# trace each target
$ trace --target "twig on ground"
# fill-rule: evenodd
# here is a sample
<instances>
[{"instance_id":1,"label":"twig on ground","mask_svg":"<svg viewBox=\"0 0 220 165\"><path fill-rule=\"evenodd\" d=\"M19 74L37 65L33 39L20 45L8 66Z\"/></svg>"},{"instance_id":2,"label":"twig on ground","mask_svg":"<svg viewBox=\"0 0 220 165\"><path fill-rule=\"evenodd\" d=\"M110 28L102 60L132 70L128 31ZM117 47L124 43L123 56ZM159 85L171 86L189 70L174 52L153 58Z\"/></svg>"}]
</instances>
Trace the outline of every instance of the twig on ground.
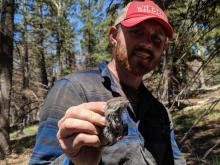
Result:
<instances>
[{"instance_id":1,"label":"twig on ground","mask_svg":"<svg viewBox=\"0 0 220 165\"><path fill-rule=\"evenodd\" d=\"M202 160L206 159L206 158L214 149L216 147L220 144L220 138L216 143L216 144L211 147L204 155L202 158Z\"/></svg>"}]
</instances>

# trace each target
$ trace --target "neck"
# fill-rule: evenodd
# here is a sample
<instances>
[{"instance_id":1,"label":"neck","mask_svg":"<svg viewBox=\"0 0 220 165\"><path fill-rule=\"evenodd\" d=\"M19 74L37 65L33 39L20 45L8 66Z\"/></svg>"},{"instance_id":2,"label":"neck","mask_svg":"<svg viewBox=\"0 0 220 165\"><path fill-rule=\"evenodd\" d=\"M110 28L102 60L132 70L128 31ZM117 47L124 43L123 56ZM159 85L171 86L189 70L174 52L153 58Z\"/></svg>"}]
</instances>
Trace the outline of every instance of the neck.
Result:
<instances>
[{"instance_id":1,"label":"neck","mask_svg":"<svg viewBox=\"0 0 220 165\"><path fill-rule=\"evenodd\" d=\"M114 59L110 62L109 62L108 66L109 70L113 73L115 77L118 81L119 82L120 82L135 89L139 89L138 88L140 85L142 81L142 76L138 76L134 75L131 73L127 71L123 68L118 67Z\"/></svg>"}]
</instances>

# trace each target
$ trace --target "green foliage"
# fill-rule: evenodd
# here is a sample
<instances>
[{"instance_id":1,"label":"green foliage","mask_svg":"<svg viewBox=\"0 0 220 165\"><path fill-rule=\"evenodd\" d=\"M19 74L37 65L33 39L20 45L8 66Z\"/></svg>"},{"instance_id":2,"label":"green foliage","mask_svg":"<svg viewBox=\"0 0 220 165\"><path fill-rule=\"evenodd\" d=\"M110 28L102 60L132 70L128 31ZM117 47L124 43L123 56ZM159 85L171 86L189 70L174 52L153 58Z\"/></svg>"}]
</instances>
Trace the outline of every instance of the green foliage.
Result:
<instances>
[{"instance_id":1,"label":"green foliage","mask_svg":"<svg viewBox=\"0 0 220 165\"><path fill-rule=\"evenodd\" d=\"M109 28L113 25L116 17L117 10L119 10L124 6L131 1L115 1L117 2L111 1L109 4L109 1L103 0L98 0L94 1L90 0L81 0L80 3L80 12L81 10L79 17L80 21L82 21L83 25L80 30L80 34L82 34L82 38L80 42L81 44L81 50L82 50L81 54L86 57L86 66L88 67L92 67L96 66L96 64L103 60L107 60L111 58L111 51L110 46L108 40L108 32Z\"/></svg>"},{"instance_id":2,"label":"green foliage","mask_svg":"<svg viewBox=\"0 0 220 165\"><path fill-rule=\"evenodd\" d=\"M38 125L33 125L31 126L30 126L24 129L23 131L23 135L26 136L30 136L36 134L36 133L38 129ZM10 135L10 139L13 140L17 139L18 137L18 133L19 135L20 130L14 130L16 131L11 131Z\"/></svg>"},{"instance_id":3,"label":"green foliage","mask_svg":"<svg viewBox=\"0 0 220 165\"><path fill-rule=\"evenodd\" d=\"M178 39L177 46L177 51L182 55L177 56L182 56L186 51L186 55L200 56L199 52L194 51L194 54L190 54L193 53L191 49L193 45L196 45L196 50L198 51L202 49L207 50L205 55L208 56L209 54L220 42L216 40L220 37L219 34L219 28L218 28L220 20L219 13L220 6L218 1L212 1L200 0L198 1L180 1L173 3L170 7L169 5L168 14L174 27L175 35L175 39Z\"/></svg>"},{"instance_id":4,"label":"green foliage","mask_svg":"<svg viewBox=\"0 0 220 165\"><path fill-rule=\"evenodd\" d=\"M35 143L36 135L36 134L38 127L37 125L33 125L33 126L28 127L24 129L24 133L23 134L19 134L19 131L15 131L10 133L11 146L14 152L20 154L24 152L27 148L33 148Z\"/></svg>"},{"instance_id":5,"label":"green foliage","mask_svg":"<svg viewBox=\"0 0 220 165\"><path fill-rule=\"evenodd\" d=\"M213 157L211 163L211 165L220 165L220 159L217 157Z\"/></svg>"},{"instance_id":6,"label":"green foliage","mask_svg":"<svg viewBox=\"0 0 220 165\"><path fill-rule=\"evenodd\" d=\"M95 1L85 0L81 0L80 3L80 15L79 17L83 24L83 25L80 30L81 35L82 33L82 38L80 42L81 43L82 55L86 56L86 66L88 67L92 67L96 66L97 61L94 55L97 51L99 40L101 37L97 27L99 26L100 20L102 20L103 14L102 9L104 4L103 2L105 1Z\"/></svg>"},{"instance_id":7,"label":"green foliage","mask_svg":"<svg viewBox=\"0 0 220 165\"><path fill-rule=\"evenodd\" d=\"M219 46L220 48L220 34L219 36L220 29L219 27L220 17L219 13L220 5L219 1L215 0L213 1L203 0L193 1L189 0L185 1L181 0L182 1L171 1L166 11L168 15L170 21L173 26L175 34L172 42L174 46L172 48L172 72L175 79L179 81L181 89L186 86L189 88L193 85L192 80L187 78L189 74L185 74L186 71L191 69L187 62L190 61L197 60L201 61L204 65L205 68L209 62L214 58L219 58L220 51ZM195 79L198 75L198 74L193 76Z\"/></svg>"}]
</instances>

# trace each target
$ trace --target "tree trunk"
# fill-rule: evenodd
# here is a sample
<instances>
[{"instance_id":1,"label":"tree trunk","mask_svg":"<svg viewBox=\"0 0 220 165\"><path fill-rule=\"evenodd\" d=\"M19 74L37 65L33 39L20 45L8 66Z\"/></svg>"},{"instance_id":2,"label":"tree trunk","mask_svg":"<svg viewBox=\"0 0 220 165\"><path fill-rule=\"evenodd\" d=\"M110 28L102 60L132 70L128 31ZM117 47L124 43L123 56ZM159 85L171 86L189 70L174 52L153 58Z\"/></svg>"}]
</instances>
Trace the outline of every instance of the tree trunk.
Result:
<instances>
[{"instance_id":1,"label":"tree trunk","mask_svg":"<svg viewBox=\"0 0 220 165\"><path fill-rule=\"evenodd\" d=\"M22 35L24 46L24 50L23 65L23 84L22 86L23 90L28 89L29 87L29 57L28 42L27 24L26 15L27 14L26 7L26 1L24 0L23 4L24 6L25 15L24 16L24 27L25 31L23 33L23 37Z\"/></svg>"},{"instance_id":2,"label":"tree trunk","mask_svg":"<svg viewBox=\"0 0 220 165\"><path fill-rule=\"evenodd\" d=\"M56 46L56 55L58 59L58 63L59 67L58 76L57 78L60 78L61 74L62 76L63 68L63 61L61 53L62 51L63 39L61 37L60 29L57 29L57 33L56 37L57 41Z\"/></svg>"},{"instance_id":3,"label":"tree trunk","mask_svg":"<svg viewBox=\"0 0 220 165\"><path fill-rule=\"evenodd\" d=\"M1 21L0 40L0 159L4 159L10 152L9 135L9 121L10 101L10 95L12 83L12 79L13 57L13 30L14 8L14 1L12 0L3 0L2 5Z\"/></svg>"},{"instance_id":4,"label":"tree trunk","mask_svg":"<svg viewBox=\"0 0 220 165\"><path fill-rule=\"evenodd\" d=\"M39 47L40 45L39 50L39 65L40 71L41 83L46 86L48 86L48 82L47 73L46 67L45 56L43 44L44 40L44 36L43 38L44 35L42 31L43 31L43 25L41 22L39 25L40 27L38 28L42 30L39 33ZM42 4L43 3L39 2L40 3L38 9L38 13L40 16L42 21L43 21Z\"/></svg>"},{"instance_id":5,"label":"tree trunk","mask_svg":"<svg viewBox=\"0 0 220 165\"><path fill-rule=\"evenodd\" d=\"M28 38L27 21L26 16L27 12L26 5L26 0L23 0L24 13L25 13L23 17L24 17L24 29L25 29L23 33L22 40L23 38L24 48L24 53L23 60L22 73L23 77L22 82L23 80L22 89L24 94L26 89L27 91L29 88L29 57ZM19 114L19 118L21 121L20 123L19 121L20 130L19 134L24 134L23 130L24 130L26 118L27 118L25 106L22 106L18 113ZM22 98L22 103L23 105L27 103L28 101L28 99L23 93Z\"/></svg>"},{"instance_id":6,"label":"tree trunk","mask_svg":"<svg viewBox=\"0 0 220 165\"><path fill-rule=\"evenodd\" d=\"M164 58L163 77L160 84L161 84L163 85L161 90L158 91L161 91L158 96L160 96L160 100L165 104L169 103L168 104L170 107L173 96L173 85L172 81L173 73L172 69L173 67L173 60L172 55L173 43L171 43L166 53L166 56ZM162 85L158 85L160 86Z\"/></svg>"},{"instance_id":7,"label":"tree trunk","mask_svg":"<svg viewBox=\"0 0 220 165\"><path fill-rule=\"evenodd\" d=\"M206 85L204 76L204 72L203 69L200 73L199 79L200 83L200 88L206 88Z\"/></svg>"},{"instance_id":8,"label":"tree trunk","mask_svg":"<svg viewBox=\"0 0 220 165\"><path fill-rule=\"evenodd\" d=\"M67 67L69 71L70 69L70 71L76 68L75 55L76 54L72 51L68 51L67 54L68 52L67 61Z\"/></svg>"}]
</instances>

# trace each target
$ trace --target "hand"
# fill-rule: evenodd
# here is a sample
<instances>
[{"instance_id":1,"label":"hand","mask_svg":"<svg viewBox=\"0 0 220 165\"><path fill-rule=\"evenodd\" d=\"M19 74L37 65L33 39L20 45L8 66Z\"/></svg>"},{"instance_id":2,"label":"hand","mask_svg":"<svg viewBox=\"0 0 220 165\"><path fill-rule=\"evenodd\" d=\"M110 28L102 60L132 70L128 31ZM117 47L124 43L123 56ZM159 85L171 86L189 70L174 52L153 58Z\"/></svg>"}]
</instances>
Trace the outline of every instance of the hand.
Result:
<instances>
[{"instance_id":1,"label":"hand","mask_svg":"<svg viewBox=\"0 0 220 165\"><path fill-rule=\"evenodd\" d=\"M88 103L84 103L77 106L70 107L66 112L64 116L58 123L58 127L59 129L57 134L57 138L60 144L60 145L64 152L74 164L79 165L95 165L99 164L101 157L101 144L100 140L98 136L101 131L100 127L101 128L105 126L105 121L104 112L106 104L105 102L92 102Z\"/></svg>"}]
</instances>

